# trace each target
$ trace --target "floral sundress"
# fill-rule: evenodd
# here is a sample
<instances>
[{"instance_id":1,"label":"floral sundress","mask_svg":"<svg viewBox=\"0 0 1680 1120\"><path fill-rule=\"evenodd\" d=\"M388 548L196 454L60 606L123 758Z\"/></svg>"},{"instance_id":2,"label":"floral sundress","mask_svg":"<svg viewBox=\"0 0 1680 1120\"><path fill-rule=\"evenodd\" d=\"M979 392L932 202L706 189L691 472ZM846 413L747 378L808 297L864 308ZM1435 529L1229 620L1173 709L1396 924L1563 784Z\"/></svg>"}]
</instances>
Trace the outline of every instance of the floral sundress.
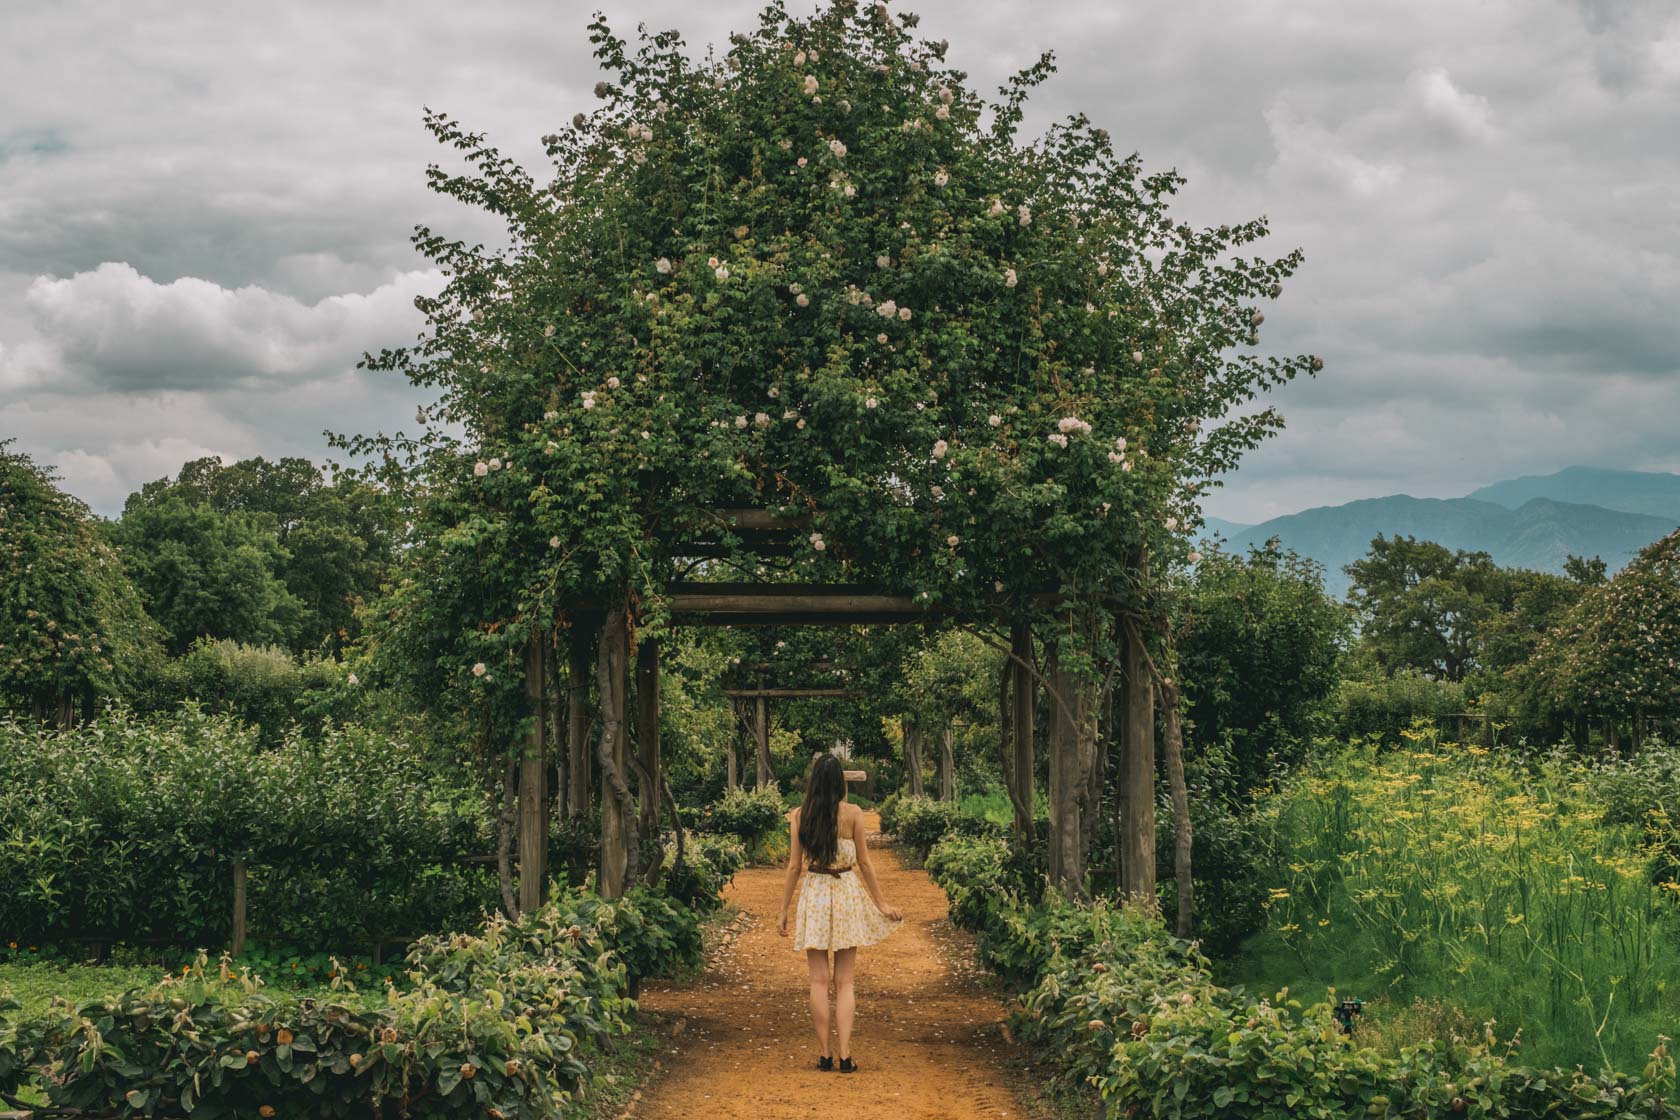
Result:
<instances>
[{"instance_id":1,"label":"floral sundress","mask_svg":"<svg viewBox=\"0 0 1680 1120\"><path fill-rule=\"evenodd\" d=\"M880 913L856 871L856 845L850 838L839 838L832 866L843 871L837 876L805 871L801 888L793 943L796 950L835 950L875 944L885 939L900 924Z\"/></svg>"}]
</instances>

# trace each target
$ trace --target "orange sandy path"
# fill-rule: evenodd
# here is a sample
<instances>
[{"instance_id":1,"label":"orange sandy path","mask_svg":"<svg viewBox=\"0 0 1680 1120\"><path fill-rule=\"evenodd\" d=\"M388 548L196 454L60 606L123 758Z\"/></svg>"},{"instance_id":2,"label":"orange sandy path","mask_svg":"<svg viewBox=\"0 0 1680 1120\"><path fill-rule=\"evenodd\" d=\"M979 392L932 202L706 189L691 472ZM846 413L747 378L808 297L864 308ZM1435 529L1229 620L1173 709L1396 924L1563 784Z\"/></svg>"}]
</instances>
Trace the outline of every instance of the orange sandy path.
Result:
<instances>
[{"instance_id":1,"label":"orange sandy path","mask_svg":"<svg viewBox=\"0 0 1680 1120\"><path fill-rule=\"evenodd\" d=\"M893 848L872 848L883 895L906 915L903 925L882 944L860 949L856 981L857 1013L851 1051L860 1067L856 1074L820 1073L813 1067L818 1048L808 1015L805 957L776 933L784 872L778 868L750 868L738 873L724 897L744 913L743 930L694 981L677 986L651 985L642 993L642 1006L681 1023L663 1062L664 1076L625 1113L636 1120L685 1120L737 1116L753 1120L848 1115L926 1120L1028 1116L1004 1078L1001 1005L979 983L968 942L947 926L945 894L922 872L905 869Z\"/></svg>"}]
</instances>

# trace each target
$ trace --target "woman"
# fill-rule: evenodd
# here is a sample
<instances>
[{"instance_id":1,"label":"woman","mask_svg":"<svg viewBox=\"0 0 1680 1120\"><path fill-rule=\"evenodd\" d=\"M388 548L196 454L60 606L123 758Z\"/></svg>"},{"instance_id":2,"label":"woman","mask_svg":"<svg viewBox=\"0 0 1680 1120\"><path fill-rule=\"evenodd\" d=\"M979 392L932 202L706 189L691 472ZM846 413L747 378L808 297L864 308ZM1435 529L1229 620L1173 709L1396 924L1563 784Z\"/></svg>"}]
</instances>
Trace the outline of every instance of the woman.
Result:
<instances>
[{"instance_id":1,"label":"woman","mask_svg":"<svg viewBox=\"0 0 1680 1120\"><path fill-rule=\"evenodd\" d=\"M829 1033L829 953L833 952L833 973L840 1073L853 1073L857 1068L848 1051L854 1016L853 976L857 946L874 944L885 938L902 918L901 912L883 899L869 857L863 811L847 801L842 761L830 753L816 755L808 774L803 804L791 815L791 841L778 934L788 934L789 910L802 868L809 870L801 889L793 945L807 954L810 1011L822 1051L816 1066L824 1072L835 1068Z\"/></svg>"}]
</instances>

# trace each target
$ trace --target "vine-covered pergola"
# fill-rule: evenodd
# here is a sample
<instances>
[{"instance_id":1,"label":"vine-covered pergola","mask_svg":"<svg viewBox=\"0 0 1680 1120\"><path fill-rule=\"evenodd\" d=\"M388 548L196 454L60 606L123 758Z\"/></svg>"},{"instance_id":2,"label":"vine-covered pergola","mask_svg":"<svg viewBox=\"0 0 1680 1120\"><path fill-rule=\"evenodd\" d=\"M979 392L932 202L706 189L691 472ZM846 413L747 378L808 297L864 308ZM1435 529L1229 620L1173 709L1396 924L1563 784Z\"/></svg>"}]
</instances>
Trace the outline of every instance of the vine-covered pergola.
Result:
<instances>
[{"instance_id":1,"label":"vine-covered pergola","mask_svg":"<svg viewBox=\"0 0 1680 1120\"><path fill-rule=\"evenodd\" d=\"M673 32L626 43L598 20L590 30L604 72L596 106L544 140L553 175L540 181L447 116L430 113L428 128L465 163L429 172L436 190L505 221L506 243L493 249L420 228L415 243L449 279L439 295L419 301L429 324L414 346L368 357L437 396L418 413L419 435L354 439L411 509L410 573L381 604L374 658L428 699L481 712L480 751L506 763L503 795L516 799L520 908L541 899L549 738L564 738L571 812L593 747L602 822L601 890L610 896L657 874L662 805L677 809L660 773L658 690L661 636L676 626L924 622L969 627L1009 653L998 691L1018 836L1030 843L1035 712L1044 703L1051 804L1048 868L1057 887L1080 894L1111 742L1121 773L1125 889L1152 897L1156 697L1173 682L1160 622L1173 572L1188 558L1202 489L1280 423L1271 409L1232 408L1320 363L1258 355L1259 302L1276 297L1300 258L1243 255L1267 231L1263 221L1195 228L1168 212L1178 176L1148 172L1082 115L1022 138L1027 95L1054 70L1048 56L984 100L947 60L947 44L917 39L915 16L841 0L805 19L772 5L721 54L695 57Z\"/></svg>"}]
</instances>

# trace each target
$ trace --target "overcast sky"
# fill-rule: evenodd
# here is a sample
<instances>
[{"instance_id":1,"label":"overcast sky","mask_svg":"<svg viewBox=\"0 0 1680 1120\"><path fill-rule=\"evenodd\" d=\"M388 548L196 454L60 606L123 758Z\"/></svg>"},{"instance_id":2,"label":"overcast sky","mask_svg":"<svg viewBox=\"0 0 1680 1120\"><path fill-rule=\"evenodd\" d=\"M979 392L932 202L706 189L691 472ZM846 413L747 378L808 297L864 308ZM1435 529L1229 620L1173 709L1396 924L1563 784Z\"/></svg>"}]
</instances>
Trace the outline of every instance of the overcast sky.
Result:
<instances>
[{"instance_id":1,"label":"overcast sky","mask_svg":"<svg viewBox=\"0 0 1680 1120\"><path fill-rule=\"evenodd\" d=\"M1035 121L1082 109L1152 167L1175 166L1190 178L1180 213L1197 224L1270 216L1275 253L1302 246L1307 264L1267 316L1266 346L1323 355L1325 373L1275 395L1289 426L1209 500L1208 513L1243 521L1384 493L1453 497L1492 480L1576 464L1680 471L1680 5L1668 0L1185 0L1121 3L931 0L911 7L982 91L1052 48L1061 68L1035 100ZM439 284L408 242L415 222L486 238L496 231L423 189L423 169L438 154L419 125L423 105L445 110L533 168L542 166L538 138L593 105L586 4L501 2L397 3L60 0L6 5L0 38L0 434L59 469L71 491L111 515L130 491L199 455L327 455L323 433L412 427L414 392L398 379L353 370L361 351L410 341L419 322L411 298ZM605 6L618 29L679 27L696 49L754 21L754 3L615 0Z\"/></svg>"}]
</instances>

